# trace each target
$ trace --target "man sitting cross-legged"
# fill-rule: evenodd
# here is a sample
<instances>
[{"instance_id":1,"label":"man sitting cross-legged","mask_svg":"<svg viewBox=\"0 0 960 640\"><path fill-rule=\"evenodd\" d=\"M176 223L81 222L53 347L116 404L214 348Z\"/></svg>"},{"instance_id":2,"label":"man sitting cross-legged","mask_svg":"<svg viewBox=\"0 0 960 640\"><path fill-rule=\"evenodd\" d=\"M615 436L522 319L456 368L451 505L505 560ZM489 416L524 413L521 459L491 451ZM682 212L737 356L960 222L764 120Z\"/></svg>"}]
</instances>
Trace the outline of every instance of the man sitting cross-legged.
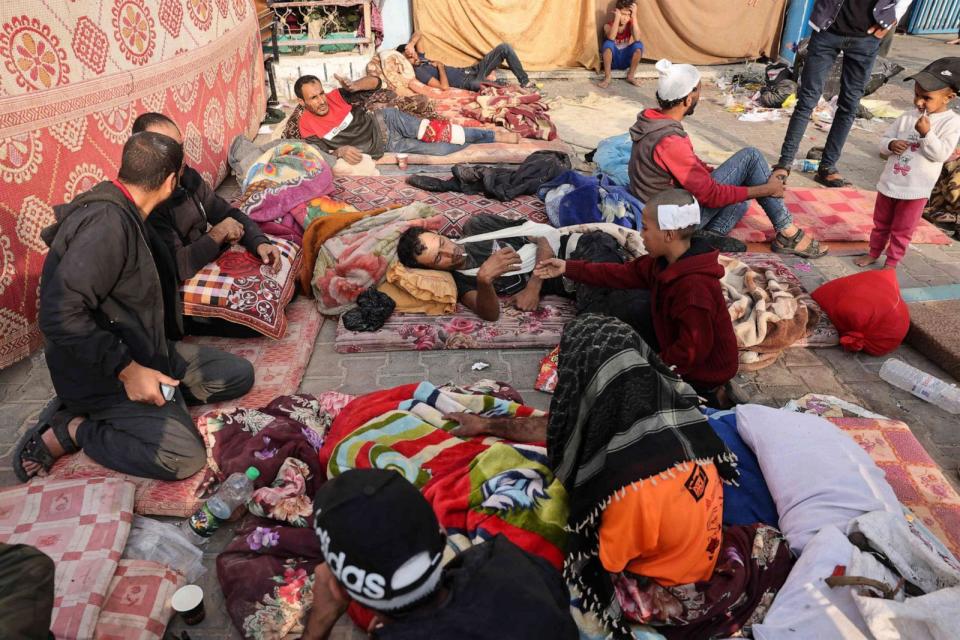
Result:
<instances>
[{"instance_id":1,"label":"man sitting cross-legged","mask_svg":"<svg viewBox=\"0 0 960 640\"><path fill-rule=\"evenodd\" d=\"M413 66L416 79L428 86L445 90L451 87L475 91L479 91L483 81L505 61L522 88L534 88L535 84L530 80L513 48L509 44L501 43L485 55L475 64L466 68L447 66L443 62L430 60L423 54L422 36L419 32L415 32L408 43L397 47L397 51L403 54Z\"/></svg>"},{"instance_id":2,"label":"man sitting cross-legged","mask_svg":"<svg viewBox=\"0 0 960 640\"><path fill-rule=\"evenodd\" d=\"M174 191L183 160L182 147L170 137L149 131L132 135L124 145L118 178L98 185L55 209L57 223L43 230L42 237L50 248L44 263L40 291L39 324L45 339L45 356L57 397L41 414L37 424L18 442L12 464L22 482L50 468L57 457L81 449L102 466L133 475L164 480L184 479L206 466L205 447L185 405L237 398L252 388L254 373L249 361L208 347L167 342L162 286L151 248L145 219Z\"/></svg>"},{"instance_id":3,"label":"man sitting cross-legged","mask_svg":"<svg viewBox=\"0 0 960 640\"><path fill-rule=\"evenodd\" d=\"M687 64L672 64L667 60L660 60L656 66L659 76L657 92L658 109L645 109L629 131L633 144L628 170L630 191L644 203L656 193L673 188L682 188L691 193L702 206L700 230L696 233L721 251L746 251L745 244L726 236L746 213L751 199L757 199L777 233L771 247L774 251L792 254L807 258L819 258L828 251L815 239L806 237L804 232L794 224L783 200L784 183L773 175L760 151L752 147L742 149L715 169L711 169L696 156L690 140L682 125L684 118L693 114L699 101L701 86L700 75L696 68Z\"/></svg>"},{"instance_id":4,"label":"man sitting cross-legged","mask_svg":"<svg viewBox=\"0 0 960 640\"><path fill-rule=\"evenodd\" d=\"M188 280L232 245L240 243L252 254L276 271L280 266L280 252L254 221L217 194L195 169L184 164L175 190L170 198L158 206L147 219L147 223L163 242L174 258L178 281ZM190 335L216 335L230 337L256 337L259 333L241 325L217 319L185 316L182 321L183 333ZM178 126L166 115L158 113L143 113L135 119L132 130L134 134L144 131L150 131L168 136L182 146L183 138ZM178 339L179 335L168 335L168 339Z\"/></svg>"},{"instance_id":5,"label":"man sitting cross-legged","mask_svg":"<svg viewBox=\"0 0 960 640\"><path fill-rule=\"evenodd\" d=\"M381 79L368 76L352 82L337 77L343 88L326 93L317 76L307 75L296 80L294 88L299 104L304 108L299 124L301 138L322 150L333 154L351 164L360 163L363 153L379 159L385 152L447 155L463 149L470 143L506 142L516 143L520 140L518 134L478 128L465 128L445 120L430 120L419 118L392 107L371 112L360 105L360 92L380 89Z\"/></svg>"}]
</instances>

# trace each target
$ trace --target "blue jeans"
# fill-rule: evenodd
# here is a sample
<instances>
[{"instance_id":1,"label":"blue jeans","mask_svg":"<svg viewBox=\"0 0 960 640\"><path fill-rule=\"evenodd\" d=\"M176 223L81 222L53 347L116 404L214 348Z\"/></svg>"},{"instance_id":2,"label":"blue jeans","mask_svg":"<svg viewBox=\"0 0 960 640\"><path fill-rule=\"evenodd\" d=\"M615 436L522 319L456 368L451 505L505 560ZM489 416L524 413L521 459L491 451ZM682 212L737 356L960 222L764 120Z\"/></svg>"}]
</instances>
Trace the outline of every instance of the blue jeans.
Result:
<instances>
[{"instance_id":1,"label":"blue jeans","mask_svg":"<svg viewBox=\"0 0 960 640\"><path fill-rule=\"evenodd\" d=\"M464 127L466 144L461 145L443 142L426 142L416 139L422 119L394 108L387 108L379 111L387 130L386 151L397 153L411 153L442 156L450 154L463 149L471 143L486 142L494 142L494 131L489 129L472 128Z\"/></svg>"},{"instance_id":2,"label":"blue jeans","mask_svg":"<svg viewBox=\"0 0 960 640\"><path fill-rule=\"evenodd\" d=\"M604 41L601 47L601 58L604 51L609 49L612 55L611 66L611 70L624 70L629 68L635 53L638 52L642 55L644 47L642 42L637 41L623 48L618 48L613 40L608 39Z\"/></svg>"},{"instance_id":3,"label":"blue jeans","mask_svg":"<svg viewBox=\"0 0 960 640\"><path fill-rule=\"evenodd\" d=\"M529 79L514 49L506 43L502 43L486 54L479 62L465 70L468 76L464 88L473 91L479 91L481 84L489 74L496 70L505 60L510 70L514 74L521 85L527 84Z\"/></svg>"},{"instance_id":4,"label":"blue jeans","mask_svg":"<svg viewBox=\"0 0 960 640\"><path fill-rule=\"evenodd\" d=\"M766 184L772 173L762 153L755 148L749 147L740 150L719 166L712 173L713 179L720 184L734 186L756 186ZM749 200L717 208L702 207L701 212L701 228L724 235L728 233L745 214L749 206ZM765 197L757 199L776 231L780 232L792 223L792 216L786 208L782 198Z\"/></svg>"},{"instance_id":5,"label":"blue jeans","mask_svg":"<svg viewBox=\"0 0 960 640\"><path fill-rule=\"evenodd\" d=\"M803 69L795 108L790 120L780 153L779 166L789 167L796 155L812 112L821 97L826 78L838 56L843 53L840 91L837 100L837 109L828 135L820 165L820 171L825 174L834 172L846 140L855 118L859 103L871 73L882 40L871 35L860 37L845 37L825 31L815 31L812 35L808 47L808 54Z\"/></svg>"}]
</instances>

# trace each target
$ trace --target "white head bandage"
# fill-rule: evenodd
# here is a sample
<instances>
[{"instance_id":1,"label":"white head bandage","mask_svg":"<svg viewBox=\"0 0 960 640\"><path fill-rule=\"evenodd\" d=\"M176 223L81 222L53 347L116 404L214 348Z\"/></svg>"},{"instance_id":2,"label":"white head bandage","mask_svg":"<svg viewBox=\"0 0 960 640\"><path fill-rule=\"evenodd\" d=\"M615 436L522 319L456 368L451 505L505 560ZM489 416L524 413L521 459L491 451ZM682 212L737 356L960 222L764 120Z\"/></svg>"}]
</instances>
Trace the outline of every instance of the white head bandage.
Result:
<instances>
[{"instance_id":1,"label":"white head bandage","mask_svg":"<svg viewBox=\"0 0 960 640\"><path fill-rule=\"evenodd\" d=\"M667 204L661 204L657 205L657 217L660 230L677 230L700 224L700 208L698 203L695 199L692 203L683 205Z\"/></svg>"},{"instance_id":2,"label":"white head bandage","mask_svg":"<svg viewBox=\"0 0 960 640\"><path fill-rule=\"evenodd\" d=\"M664 58L656 63L655 67L659 75L657 94L662 101L671 101L683 98L690 94L699 84L701 77L699 71L693 66L689 64L674 64Z\"/></svg>"}]
</instances>

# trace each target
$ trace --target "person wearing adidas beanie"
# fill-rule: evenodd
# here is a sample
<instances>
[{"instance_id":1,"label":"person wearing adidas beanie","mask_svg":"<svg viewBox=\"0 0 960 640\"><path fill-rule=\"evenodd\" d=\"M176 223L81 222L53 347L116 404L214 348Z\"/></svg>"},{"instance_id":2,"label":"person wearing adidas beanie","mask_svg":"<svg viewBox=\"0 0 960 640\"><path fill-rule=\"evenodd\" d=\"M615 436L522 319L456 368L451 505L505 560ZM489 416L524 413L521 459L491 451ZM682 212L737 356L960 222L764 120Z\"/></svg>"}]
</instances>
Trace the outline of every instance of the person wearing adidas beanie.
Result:
<instances>
[{"instance_id":1,"label":"person wearing adidas beanie","mask_svg":"<svg viewBox=\"0 0 960 640\"><path fill-rule=\"evenodd\" d=\"M396 471L376 469L351 469L326 482L315 495L314 524L325 562L316 567L312 605L302 639L325 640L351 600L373 611L376 616L370 630L372 637L385 640L441 639L446 638L485 640L577 639L578 629L569 612L569 594L559 572L545 560L525 552L502 535L469 548L445 563L446 538L429 503L412 484Z\"/></svg>"}]
</instances>

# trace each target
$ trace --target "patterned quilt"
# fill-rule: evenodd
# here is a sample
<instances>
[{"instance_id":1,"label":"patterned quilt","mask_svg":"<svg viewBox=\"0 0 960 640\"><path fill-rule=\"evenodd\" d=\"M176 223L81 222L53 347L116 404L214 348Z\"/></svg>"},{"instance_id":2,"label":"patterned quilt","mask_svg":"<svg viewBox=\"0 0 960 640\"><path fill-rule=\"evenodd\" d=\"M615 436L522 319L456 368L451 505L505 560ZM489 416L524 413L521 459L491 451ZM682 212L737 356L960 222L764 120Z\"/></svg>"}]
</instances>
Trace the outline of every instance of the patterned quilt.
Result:
<instances>
[{"instance_id":1,"label":"patterned quilt","mask_svg":"<svg viewBox=\"0 0 960 640\"><path fill-rule=\"evenodd\" d=\"M787 207L793 216L795 223L802 228L813 231L817 238L830 242L867 241L873 225L873 211L876 193L854 189L792 188L786 190L784 198ZM729 235L745 242L769 242L775 234L769 220L754 200L743 218ZM935 226L925 220L921 220L911 241L918 244L950 244L950 239Z\"/></svg>"},{"instance_id":2,"label":"patterned quilt","mask_svg":"<svg viewBox=\"0 0 960 640\"><path fill-rule=\"evenodd\" d=\"M469 217L478 213L491 214L514 220L531 220L537 222L548 223L544 204L534 196L522 196L510 201L502 202L479 195L469 195L451 192L441 193L429 193L407 185L403 176L369 176L365 177L339 177L334 180L335 188L330 197L348 202L359 210L367 210L387 206L391 204L417 202L431 206L444 220L438 232L449 237L460 237L462 230L462 225ZM439 175L436 177L445 178L450 175Z\"/></svg>"},{"instance_id":3,"label":"patterned quilt","mask_svg":"<svg viewBox=\"0 0 960 640\"><path fill-rule=\"evenodd\" d=\"M95 478L60 481L35 480L28 484L0 490L0 542L28 544L47 554L56 564L54 603L51 630L59 640L86 640L92 636L117 568L131 526L134 495L134 486L119 479Z\"/></svg>"},{"instance_id":4,"label":"patterned quilt","mask_svg":"<svg viewBox=\"0 0 960 640\"><path fill-rule=\"evenodd\" d=\"M161 640L172 615L171 597L176 590L185 584L183 576L164 565L151 561L121 559L110 585L106 601L99 616L94 634L94 640Z\"/></svg>"},{"instance_id":5,"label":"patterned quilt","mask_svg":"<svg viewBox=\"0 0 960 640\"><path fill-rule=\"evenodd\" d=\"M251 0L85 0L81 2L38 3L31 0L4 0L0 5L0 265L0 369L24 357L41 344L37 320L38 285L46 248L39 236L40 230L53 222L53 207L117 173L121 149L136 115L150 110L168 113L184 133L186 159L208 181L217 185L227 172L227 145L237 134L255 135L264 110L264 80L255 10Z\"/></svg>"},{"instance_id":6,"label":"patterned quilt","mask_svg":"<svg viewBox=\"0 0 960 640\"><path fill-rule=\"evenodd\" d=\"M341 320L338 324L335 345L337 353L348 353L417 350L530 348L552 347L558 343L565 324L576 316L575 302L558 296L545 296L538 311L524 312L503 304L500 319L495 322L485 321L459 303L455 314L443 316L396 313L391 316L380 330L372 332L354 332L345 328Z\"/></svg>"}]
</instances>

